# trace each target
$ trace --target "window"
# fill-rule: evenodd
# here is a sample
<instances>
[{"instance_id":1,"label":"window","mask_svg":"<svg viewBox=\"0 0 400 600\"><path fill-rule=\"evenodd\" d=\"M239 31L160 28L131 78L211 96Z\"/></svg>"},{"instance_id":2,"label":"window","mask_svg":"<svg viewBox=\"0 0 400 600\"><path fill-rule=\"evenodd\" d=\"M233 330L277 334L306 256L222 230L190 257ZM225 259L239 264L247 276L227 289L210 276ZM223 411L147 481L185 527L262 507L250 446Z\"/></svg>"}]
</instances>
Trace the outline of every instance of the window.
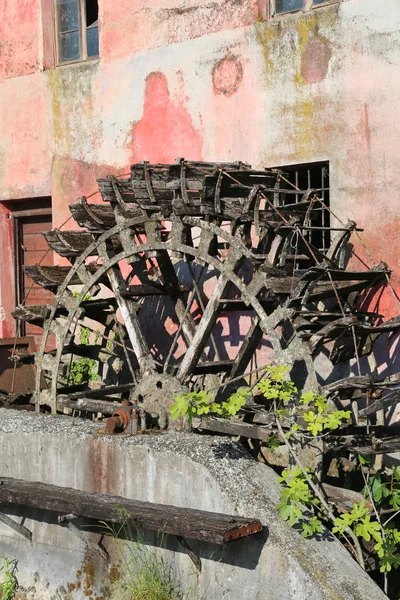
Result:
<instances>
[{"instance_id":1,"label":"window","mask_svg":"<svg viewBox=\"0 0 400 600\"><path fill-rule=\"evenodd\" d=\"M325 4L331 3L335 0L271 0L271 15L287 13L301 10L304 8L306 9L314 7Z\"/></svg>"},{"instance_id":2,"label":"window","mask_svg":"<svg viewBox=\"0 0 400 600\"><path fill-rule=\"evenodd\" d=\"M55 0L56 14L56 31L57 53L58 63L65 63L91 59L99 56L98 17L98 0Z\"/></svg>"},{"instance_id":3,"label":"window","mask_svg":"<svg viewBox=\"0 0 400 600\"><path fill-rule=\"evenodd\" d=\"M304 232L305 236L312 245L323 252L328 250L331 242L330 235L330 215L329 210L324 206L329 207L329 161L276 167L281 173L281 177L278 176L277 186L281 189L286 189L291 190L292 194L278 193L274 194L274 203L278 206L300 202L305 191L311 189L315 190L317 196L321 199L323 204L317 202L313 204L312 211L310 215L309 222L304 224L307 228Z\"/></svg>"}]
</instances>

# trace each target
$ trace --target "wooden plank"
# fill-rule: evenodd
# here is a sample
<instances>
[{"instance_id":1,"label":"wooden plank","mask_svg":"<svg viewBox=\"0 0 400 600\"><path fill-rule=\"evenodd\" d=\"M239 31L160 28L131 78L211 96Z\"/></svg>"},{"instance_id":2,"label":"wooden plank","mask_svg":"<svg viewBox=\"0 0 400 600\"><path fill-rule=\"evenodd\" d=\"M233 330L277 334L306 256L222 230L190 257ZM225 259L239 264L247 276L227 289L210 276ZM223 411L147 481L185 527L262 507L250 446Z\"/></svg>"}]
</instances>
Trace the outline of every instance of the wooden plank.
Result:
<instances>
[{"instance_id":1,"label":"wooden plank","mask_svg":"<svg viewBox=\"0 0 400 600\"><path fill-rule=\"evenodd\" d=\"M372 503L366 499L364 495L358 492L325 483L323 483L322 487L327 497L328 502L332 503L342 512L350 512L352 509L354 504L359 504L360 502L364 502L368 509L372 511Z\"/></svg>"},{"instance_id":2,"label":"wooden plank","mask_svg":"<svg viewBox=\"0 0 400 600\"><path fill-rule=\"evenodd\" d=\"M220 308L220 312L234 312L255 311L251 305L247 305L242 299L231 299L223 298L218 301ZM269 299L263 299L259 300L260 304L266 310L267 314L270 313L272 309L276 307L276 298L272 297Z\"/></svg>"},{"instance_id":3,"label":"wooden plank","mask_svg":"<svg viewBox=\"0 0 400 600\"><path fill-rule=\"evenodd\" d=\"M322 275L322 280L329 279L329 275L332 277L333 281L374 281L377 276L377 272L373 270L367 271L349 271L329 269L328 270L315 267L311 267L306 273L302 275L303 279L311 281ZM381 271L385 273L390 271Z\"/></svg>"},{"instance_id":4,"label":"wooden plank","mask_svg":"<svg viewBox=\"0 0 400 600\"><path fill-rule=\"evenodd\" d=\"M371 388L372 384L372 380L371 376L368 375L364 376L352 376L344 378L322 387L323 394L328 395L336 392L347 391L352 391L356 389L363 389L365 390Z\"/></svg>"},{"instance_id":5,"label":"wooden plank","mask_svg":"<svg viewBox=\"0 0 400 600\"><path fill-rule=\"evenodd\" d=\"M30 541L32 540L32 532L23 525L16 522L7 515L0 513L0 521Z\"/></svg>"},{"instance_id":6,"label":"wooden plank","mask_svg":"<svg viewBox=\"0 0 400 600\"><path fill-rule=\"evenodd\" d=\"M165 285L155 283L153 284L129 285L121 288L121 294L123 298L138 297L148 296L167 295L172 293ZM179 293L186 292L190 291L190 286L183 284L178 284Z\"/></svg>"},{"instance_id":7,"label":"wooden plank","mask_svg":"<svg viewBox=\"0 0 400 600\"><path fill-rule=\"evenodd\" d=\"M224 372L226 373L230 372L232 368L233 362L232 360L224 360L220 361L213 361L199 362L196 366L193 373L197 375L202 374L212 374Z\"/></svg>"},{"instance_id":8,"label":"wooden plank","mask_svg":"<svg viewBox=\"0 0 400 600\"><path fill-rule=\"evenodd\" d=\"M400 390L396 390L377 400L368 406L358 411L358 417L362 418L370 416L381 410L388 408L400 402Z\"/></svg>"},{"instance_id":9,"label":"wooden plank","mask_svg":"<svg viewBox=\"0 0 400 600\"><path fill-rule=\"evenodd\" d=\"M70 398L70 396L62 394L58 394L56 402L57 408L60 412L64 408L69 408L75 410L81 410L94 413L100 413L104 415L111 415L124 406L119 401L103 400L99 400L83 397L75 400Z\"/></svg>"},{"instance_id":10,"label":"wooden plank","mask_svg":"<svg viewBox=\"0 0 400 600\"><path fill-rule=\"evenodd\" d=\"M269 426L265 427L233 420L229 419L221 419L209 417L210 418L205 418L195 419L192 424L195 429L234 436L241 436L251 439L255 439L266 442L271 436L273 432Z\"/></svg>"},{"instance_id":11,"label":"wooden plank","mask_svg":"<svg viewBox=\"0 0 400 600\"><path fill-rule=\"evenodd\" d=\"M355 281L338 283L336 287L336 293L340 296L347 296L354 292L369 288L376 284L385 277L385 273L381 272L376 272L376 276L374 280L368 281ZM336 296L333 286L329 283L322 283L316 287L315 291L308 296L308 303L312 303L329 298L336 297ZM301 305L303 298L302 294L301 296L291 299L288 306L293 307Z\"/></svg>"},{"instance_id":12,"label":"wooden plank","mask_svg":"<svg viewBox=\"0 0 400 600\"><path fill-rule=\"evenodd\" d=\"M166 505L139 501L116 496L93 493L41 483L1 477L0 484L0 502L31 507L63 514L72 514L82 517L119 524L125 520L123 514L131 515L135 525L159 532L191 538L217 544L223 544L237 537L242 537L262 531L262 526L259 520L233 515L228 515Z\"/></svg>"},{"instance_id":13,"label":"wooden plank","mask_svg":"<svg viewBox=\"0 0 400 600\"><path fill-rule=\"evenodd\" d=\"M396 374L381 380L374 380L370 375L360 376L351 376L337 381L322 387L322 392L327 395L337 392L349 391L351 392L358 389L361 391L371 389L386 389L391 387L400 385L400 374Z\"/></svg>"},{"instance_id":14,"label":"wooden plank","mask_svg":"<svg viewBox=\"0 0 400 600\"><path fill-rule=\"evenodd\" d=\"M134 383L126 383L128 384L111 385L107 386L97 389L91 389L73 392L68 394L70 399L74 400L82 398L101 398L105 396L109 396L126 392L128 392L137 385Z\"/></svg>"}]
</instances>

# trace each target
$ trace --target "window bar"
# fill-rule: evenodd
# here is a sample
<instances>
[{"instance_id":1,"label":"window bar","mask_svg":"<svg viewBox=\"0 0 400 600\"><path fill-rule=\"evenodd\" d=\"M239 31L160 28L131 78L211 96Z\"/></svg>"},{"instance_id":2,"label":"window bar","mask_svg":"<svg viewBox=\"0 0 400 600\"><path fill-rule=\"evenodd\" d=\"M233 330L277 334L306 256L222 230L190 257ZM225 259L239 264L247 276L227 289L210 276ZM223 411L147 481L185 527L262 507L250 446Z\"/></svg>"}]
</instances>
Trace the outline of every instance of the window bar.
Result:
<instances>
[{"instance_id":1,"label":"window bar","mask_svg":"<svg viewBox=\"0 0 400 600\"><path fill-rule=\"evenodd\" d=\"M80 36L82 52L82 58L83 60L87 59L87 45L86 22L86 0L79 0L78 5L79 3L80 25L81 23L80 32Z\"/></svg>"},{"instance_id":2,"label":"window bar","mask_svg":"<svg viewBox=\"0 0 400 600\"><path fill-rule=\"evenodd\" d=\"M324 188L325 188L324 182L325 168L321 166L321 197L323 204L325 200L325 192ZM327 233L324 229L322 237L322 251L325 252L327 247ZM326 211L323 205L322 208L322 226L325 227L326 223Z\"/></svg>"},{"instance_id":3,"label":"window bar","mask_svg":"<svg viewBox=\"0 0 400 600\"><path fill-rule=\"evenodd\" d=\"M311 170L309 167L307 170L307 189L311 189ZM313 233L314 232L310 231L307 234L307 239L308 243L313 244ZM307 221L306 226L310 226L312 225L311 210Z\"/></svg>"}]
</instances>

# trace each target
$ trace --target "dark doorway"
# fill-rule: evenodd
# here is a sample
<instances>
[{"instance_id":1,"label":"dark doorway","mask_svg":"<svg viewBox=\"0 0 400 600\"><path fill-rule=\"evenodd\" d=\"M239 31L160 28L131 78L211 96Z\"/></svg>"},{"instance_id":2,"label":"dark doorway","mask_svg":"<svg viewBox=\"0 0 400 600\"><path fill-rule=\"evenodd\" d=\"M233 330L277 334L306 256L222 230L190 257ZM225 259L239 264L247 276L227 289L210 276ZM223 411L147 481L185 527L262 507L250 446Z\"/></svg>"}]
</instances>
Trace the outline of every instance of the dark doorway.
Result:
<instances>
[{"instance_id":1,"label":"dark doorway","mask_svg":"<svg viewBox=\"0 0 400 600\"><path fill-rule=\"evenodd\" d=\"M52 304L54 297L52 293L41 286L33 282L31 278L24 274L24 266L31 266L39 263L43 266L53 265L53 252L48 250L48 245L41 231L52 229L51 198L45 198L15 203L12 208L12 213L14 225L14 230L16 305L23 304L27 306L34 305ZM27 323L19 323L18 335L34 336L37 342L41 337L43 331L40 327Z\"/></svg>"}]
</instances>

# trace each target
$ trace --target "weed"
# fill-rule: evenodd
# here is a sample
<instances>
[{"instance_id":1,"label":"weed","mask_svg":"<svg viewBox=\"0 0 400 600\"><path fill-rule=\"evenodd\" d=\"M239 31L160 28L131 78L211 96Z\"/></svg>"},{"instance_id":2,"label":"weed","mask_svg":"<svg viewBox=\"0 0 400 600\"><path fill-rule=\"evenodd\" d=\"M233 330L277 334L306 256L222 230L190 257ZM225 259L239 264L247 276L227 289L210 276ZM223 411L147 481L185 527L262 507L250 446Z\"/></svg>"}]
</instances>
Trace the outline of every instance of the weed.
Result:
<instances>
[{"instance_id":1,"label":"weed","mask_svg":"<svg viewBox=\"0 0 400 600\"><path fill-rule=\"evenodd\" d=\"M15 573L17 566L17 559L10 559L6 556L2 557L3 563L0 567L0 575L4 579L0 583L0 596L1 600L11 600L14 598L17 587L17 581Z\"/></svg>"},{"instance_id":2,"label":"weed","mask_svg":"<svg viewBox=\"0 0 400 600\"><path fill-rule=\"evenodd\" d=\"M111 533L117 547L119 556L118 577L113 577L111 584L111 600L192 600L195 595L195 586L188 590L183 590L182 581L175 566L165 555L158 552L152 547L146 545L142 537L135 526L133 521L125 515L124 522L119 531L107 526L108 533ZM136 531L132 533L132 525ZM126 539L127 543L122 541L121 538Z\"/></svg>"}]
</instances>

